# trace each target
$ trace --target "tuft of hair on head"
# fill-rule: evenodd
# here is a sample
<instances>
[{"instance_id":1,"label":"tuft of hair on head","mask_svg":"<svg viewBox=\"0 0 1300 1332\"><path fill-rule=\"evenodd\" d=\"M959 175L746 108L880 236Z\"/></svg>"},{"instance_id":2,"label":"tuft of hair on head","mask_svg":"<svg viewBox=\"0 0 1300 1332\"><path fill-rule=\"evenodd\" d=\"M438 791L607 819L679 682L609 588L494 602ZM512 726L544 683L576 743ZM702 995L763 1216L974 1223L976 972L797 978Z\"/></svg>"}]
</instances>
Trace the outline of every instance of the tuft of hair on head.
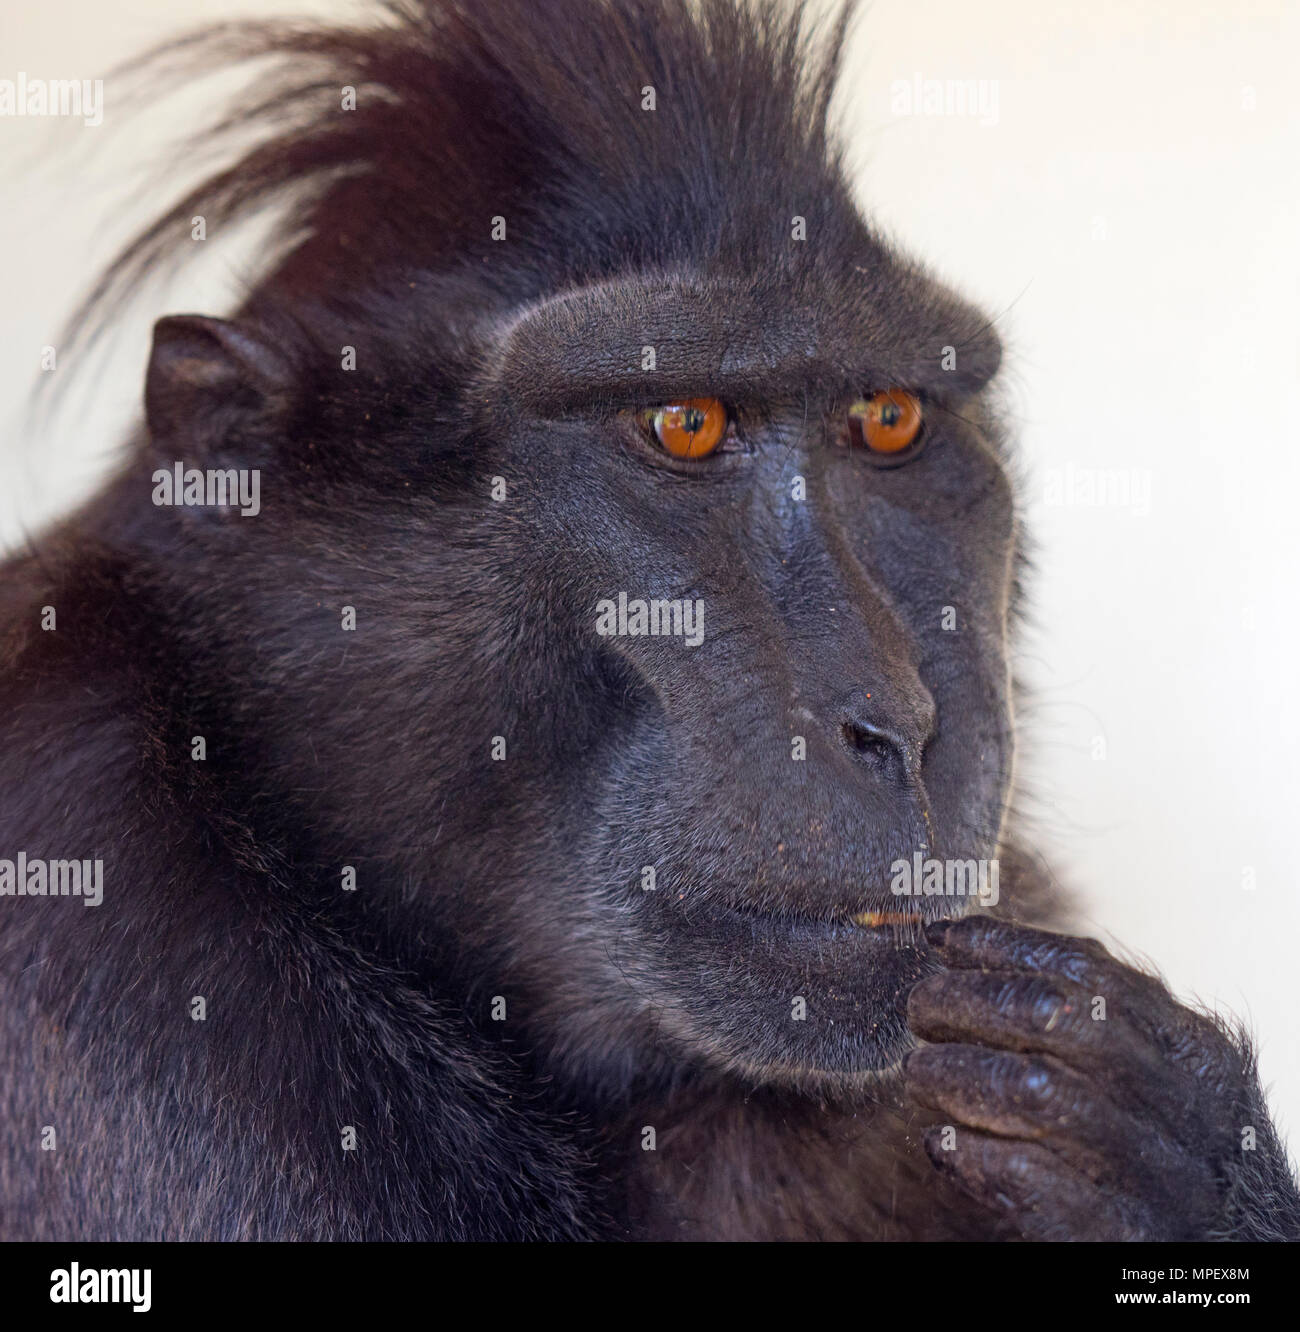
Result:
<instances>
[{"instance_id":1,"label":"tuft of hair on head","mask_svg":"<svg viewBox=\"0 0 1300 1332\"><path fill-rule=\"evenodd\" d=\"M246 312L340 300L346 287L382 281L384 273L460 274L510 300L637 266L668 266L697 257L750 253L780 209L746 207L770 197L777 178L791 199L817 199L837 177L839 155L827 115L854 0L817 19L804 4L756 0L387 0L364 27L264 21L225 23L167 43L124 67L121 77L150 101L207 74L246 65L251 81L222 115L190 140L185 155L226 160L142 229L100 275L67 330L71 345L92 343L148 279L184 260L192 216L202 214L211 240L268 211L277 219L249 277ZM510 230L509 255L493 249L492 222L499 217Z\"/></svg>"}]
</instances>

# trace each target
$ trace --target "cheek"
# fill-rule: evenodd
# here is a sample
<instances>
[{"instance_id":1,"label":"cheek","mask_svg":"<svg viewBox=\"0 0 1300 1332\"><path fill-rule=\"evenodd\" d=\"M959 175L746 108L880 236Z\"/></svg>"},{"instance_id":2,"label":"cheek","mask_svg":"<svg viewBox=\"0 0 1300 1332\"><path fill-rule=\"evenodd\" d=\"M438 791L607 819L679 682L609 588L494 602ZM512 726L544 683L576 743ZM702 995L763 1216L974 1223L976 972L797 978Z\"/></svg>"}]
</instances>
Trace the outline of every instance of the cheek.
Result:
<instances>
[{"instance_id":1,"label":"cheek","mask_svg":"<svg viewBox=\"0 0 1300 1332\"><path fill-rule=\"evenodd\" d=\"M885 595L915 637L931 651L977 647L969 640L972 630L981 641L991 633L1002 636L1012 569L1014 525L1010 507L991 494L986 501L961 513L936 512L933 506L903 508L874 496L862 508L847 535L849 548L868 579Z\"/></svg>"},{"instance_id":2,"label":"cheek","mask_svg":"<svg viewBox=\"0 0 1300 1332\"><path fill-rule=\"evenodd\" d=\"M1008 476L979 437L938 439L914 462L891 472L865 468L853 457L839 458L826 481L836 520L859 564L891 597L918 636L926 641L937 629L949 634L962 627L1002 630L1017 529L1014 496Z\"/></svg>"}]
</instances>

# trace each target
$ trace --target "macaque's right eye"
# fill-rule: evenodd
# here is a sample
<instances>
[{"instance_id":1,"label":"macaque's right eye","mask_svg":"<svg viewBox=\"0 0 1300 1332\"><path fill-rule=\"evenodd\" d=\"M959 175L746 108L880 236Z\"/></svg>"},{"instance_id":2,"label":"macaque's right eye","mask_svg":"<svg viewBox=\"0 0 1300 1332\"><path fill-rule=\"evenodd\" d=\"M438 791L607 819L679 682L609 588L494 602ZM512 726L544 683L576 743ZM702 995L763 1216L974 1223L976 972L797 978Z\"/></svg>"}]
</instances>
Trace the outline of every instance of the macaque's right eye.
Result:
<instances>
[{"instance_id":1,"label":"macaque's right eye","mask_svg":"<svg viewBox=\"0 0 1300 1332\"><path fill-rule=\"evenodd\" d=\"M696 398L658 407L644 412L641 419L652 440L674 457L692 459L706 457L717 449L726 435L729 419L726 407L717 398Z\"/></svg>"}]
</instances>

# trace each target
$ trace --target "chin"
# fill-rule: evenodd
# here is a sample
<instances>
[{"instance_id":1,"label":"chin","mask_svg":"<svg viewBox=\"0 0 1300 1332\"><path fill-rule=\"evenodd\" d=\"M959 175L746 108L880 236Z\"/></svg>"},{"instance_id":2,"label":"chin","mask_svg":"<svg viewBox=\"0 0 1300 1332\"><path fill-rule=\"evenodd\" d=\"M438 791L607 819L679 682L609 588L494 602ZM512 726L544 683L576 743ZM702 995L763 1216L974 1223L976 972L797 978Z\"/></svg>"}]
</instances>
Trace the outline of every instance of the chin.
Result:
<instances>
[{"instance_id":1,"label":"chin","mask_svg":"<svg viewBox=\"0 0 1300 1332\"><path fill-rule=\"evenodd\" d=\"M877 926L756 915L720 908L694 913L679 928L659 932L657 976L667 997L661 1030L674 1035L711 1066L759 1084L791 1086L826 1094L838 1087L848 1091L860 1088L896 1066L914 1043L902 1016L910 988L940 967L925 941L920 914L898 913ZM924 920L956 913L931 909ZM936 902L931 907L952 908L952 903Z\"/></svg>"}]
</instances>

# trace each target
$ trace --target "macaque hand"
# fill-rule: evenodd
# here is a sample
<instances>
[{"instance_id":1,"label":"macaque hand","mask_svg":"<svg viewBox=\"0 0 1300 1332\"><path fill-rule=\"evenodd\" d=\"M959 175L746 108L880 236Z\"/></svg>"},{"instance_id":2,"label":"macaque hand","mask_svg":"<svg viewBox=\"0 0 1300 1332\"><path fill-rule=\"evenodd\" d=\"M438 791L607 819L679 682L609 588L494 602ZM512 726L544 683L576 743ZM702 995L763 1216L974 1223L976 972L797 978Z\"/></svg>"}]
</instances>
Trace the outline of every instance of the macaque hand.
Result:
<instances>
[{"instance_id":1,"label":"macaque hand","mask_svg":"<svg viewBox=\"0 0 1300 1332\"><path fill-rule=\"evenodd\" d=\"M1300 1194L1265 1108L1248 1042L1225 1024L1180 1004L1159 980L1120 962L1096 941L1055 934L980 916L931 924L926 935L946 969L914 986L907 1003L908 1025L925 1044L907 1055L903 1073L908 1096L924 1128L924 1148L938 1171L989 1210L989 1236L1050 1240L1300 1239Z\"/></svg>"}]
</instances>

